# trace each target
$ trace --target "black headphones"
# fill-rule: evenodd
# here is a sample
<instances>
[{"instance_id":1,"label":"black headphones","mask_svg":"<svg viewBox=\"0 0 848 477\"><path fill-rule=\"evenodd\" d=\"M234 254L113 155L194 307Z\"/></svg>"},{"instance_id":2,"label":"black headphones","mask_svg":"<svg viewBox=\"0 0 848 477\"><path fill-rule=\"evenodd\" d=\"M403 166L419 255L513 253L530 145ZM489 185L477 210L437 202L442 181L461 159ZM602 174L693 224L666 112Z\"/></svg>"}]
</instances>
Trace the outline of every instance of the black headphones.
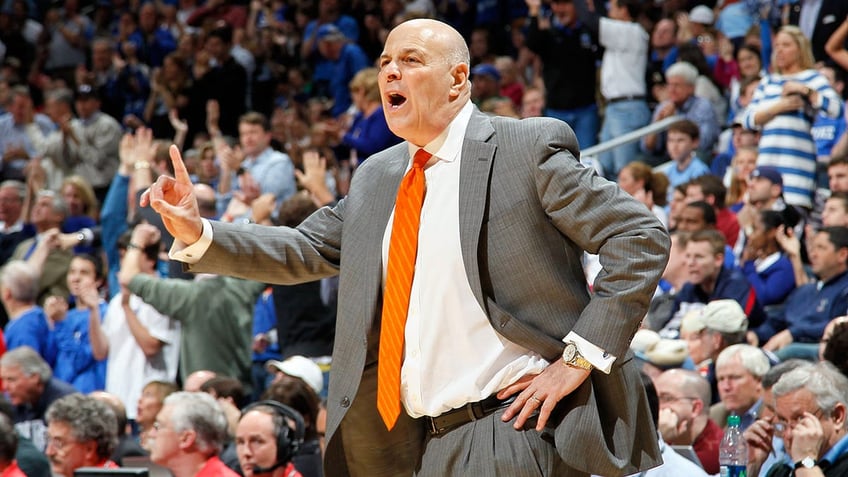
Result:
<instances>
[{"instance_id":1,"label":"black headphones","mask_svg":"<svg viewBox=\"0 0 848 477\"><path fill-rule=\"evenodd\" d=\"M279 430L277 434L277 455L275 464L271 467L255 467L253 470L254 474L270 473L277 468L288 463L296 455L304 441L305 429L304 421L302 415L294 409L277 401L271 400L263 400L251 404L243 409L241 415L242 417L250 411L263 406L273 409L276 414L282 418L282 422ZM294 432L288 424L288 419L295 422L295 427Z\"/></svg>"}]
</instances>

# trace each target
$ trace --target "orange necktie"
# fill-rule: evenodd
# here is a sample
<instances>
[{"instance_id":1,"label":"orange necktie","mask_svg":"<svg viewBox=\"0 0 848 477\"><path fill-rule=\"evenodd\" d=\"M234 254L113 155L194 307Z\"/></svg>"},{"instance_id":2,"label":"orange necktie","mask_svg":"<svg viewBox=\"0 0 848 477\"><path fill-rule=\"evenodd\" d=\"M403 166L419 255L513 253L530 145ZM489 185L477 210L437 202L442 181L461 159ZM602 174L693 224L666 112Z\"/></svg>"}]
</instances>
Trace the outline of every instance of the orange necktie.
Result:
<instances>
[{"instance_id":1,"label":"orange necktie","mask_svg":"<svg viewBox=\"0 0 848 477\"><path fill-rule=\"evenodd\" d=\"M400 412L400 380L405 324L407 318L417 250L420 215L425 193L425 178L424 167L432 156L422 148L415 153L412 167L403 178L398 191L389 246L387 272L383 300L378 362L378 379L377 408L388 430L394 427Z\"/></svg>"}]
</instances>

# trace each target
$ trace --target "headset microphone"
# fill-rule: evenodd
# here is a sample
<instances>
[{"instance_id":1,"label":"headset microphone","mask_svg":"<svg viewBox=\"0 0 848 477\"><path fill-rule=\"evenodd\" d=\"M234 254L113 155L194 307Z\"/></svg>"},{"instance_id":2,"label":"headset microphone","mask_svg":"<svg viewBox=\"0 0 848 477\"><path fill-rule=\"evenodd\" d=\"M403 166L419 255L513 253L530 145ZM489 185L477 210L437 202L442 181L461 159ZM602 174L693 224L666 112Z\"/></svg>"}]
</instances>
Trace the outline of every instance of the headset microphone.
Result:
<instances>
[{"instance_id":1,"label":"headset microphone","mask_svg":"<svg viewBox=\"0 0 848 477\"><path fill-rule=\"evenodd\" d=\"M253 470L253 475L270 473L278 468L287 464L297 453L304 441L305 425L302 415L292 408L276 401L270 400L265 400L254 403L242 410L242 416L248 412L261 406L269 408L282 418L281 427L278 432L277 439L277 457L275 463L269 467L254 466ZM294 423L295 428L291 430L286 421L290 420Z\"/></svg>"}]
</instances>

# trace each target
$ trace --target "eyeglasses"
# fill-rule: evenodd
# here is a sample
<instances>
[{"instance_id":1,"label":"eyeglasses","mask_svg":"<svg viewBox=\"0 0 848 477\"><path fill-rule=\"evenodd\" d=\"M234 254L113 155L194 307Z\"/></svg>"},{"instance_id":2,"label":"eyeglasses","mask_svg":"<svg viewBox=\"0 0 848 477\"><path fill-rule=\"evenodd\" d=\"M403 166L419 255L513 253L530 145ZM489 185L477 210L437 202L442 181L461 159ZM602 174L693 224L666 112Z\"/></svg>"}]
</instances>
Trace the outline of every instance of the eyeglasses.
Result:
<instances>
[{"instance_id":1,"label":"eyeglasses","mask_svg":"<svg viewBox=\"0 0 848 477\"><path fill-rule=\"evenodd\" d=\"M676 402L682 400L695 400L700 399L696 397L682 396L674 396L667 394L660 394L658 397L660 403L671 403Z\"/></svg>"},{"instance_id":2,"label":"eyeglasses","mask_svg":"<svg viewBox=\"0 0 848 477\"><path fill-rule=\"evenodd\" d=\"M48 434L46 437L46 443L45 447L49 447L52 446L56 451L61 452L65 447L73 444L73 441L68 441L60 437L52 437Z\"/></svg>"},{"instance_id":3,"label":"eyeglasses","mask_svg":"<svg viewBox=\"0 0 848 477\"><path fill-rule=\"evenodd\" d=\"M780 419L776 420L773 424L774 430L778 433L783 433L787 430L792 429L797 426L800 421L804 418L804 413L792 419L788 423L786 420ZM821 419L823 412L820 408L819 410L812 414L818 419Z\"/></svg>"}]
</instances>

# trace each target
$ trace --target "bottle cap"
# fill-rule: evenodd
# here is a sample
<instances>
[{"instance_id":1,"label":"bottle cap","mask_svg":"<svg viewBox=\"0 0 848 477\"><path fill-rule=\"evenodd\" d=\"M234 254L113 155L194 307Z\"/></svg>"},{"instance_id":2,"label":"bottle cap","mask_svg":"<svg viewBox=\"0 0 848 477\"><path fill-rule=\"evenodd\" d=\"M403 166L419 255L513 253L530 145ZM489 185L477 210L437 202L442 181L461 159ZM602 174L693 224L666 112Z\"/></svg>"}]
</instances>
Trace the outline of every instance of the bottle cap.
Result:
<instances>
[{"instance_id":1,"label":"bottle cap","mask_svg":"<svg viewBox=\"0 0 848 477\"><path fill-rule=\"evenodd\" d=\"M734 413L728 416L727 421L728 427L736 427L740 426L741 420L740 416Z\"/></svg>"}]
</instances>

